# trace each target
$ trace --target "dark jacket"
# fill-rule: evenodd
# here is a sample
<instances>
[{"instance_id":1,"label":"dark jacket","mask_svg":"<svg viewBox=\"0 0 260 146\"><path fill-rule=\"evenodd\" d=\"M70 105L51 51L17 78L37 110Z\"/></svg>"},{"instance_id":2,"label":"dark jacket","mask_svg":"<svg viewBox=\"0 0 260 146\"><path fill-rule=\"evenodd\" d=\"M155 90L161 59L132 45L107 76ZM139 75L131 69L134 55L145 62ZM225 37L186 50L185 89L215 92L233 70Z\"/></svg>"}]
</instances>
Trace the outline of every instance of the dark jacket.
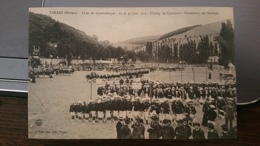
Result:
<instances>
[{"instance_id":1,"label":"dark jacket","mask_svg":"<svg viewBox=\"0 0 260 146\"><path fill-rule=\"evenodd\" d=\"M208 111L210 109L209 104L210 103L204 103L204 104L202 108L202 112L204 112L204 113Z\"/></svg>"},{"instance_id":2,"label":"dark jacket","mask_svg":"<svg viewBox=\"0 0 260 146\"><path fill-rule=\"evenodd\" d=\"M207 114L208 120L212 121L216 121L215 120L217 116L217 113L212 109L211 108L208 112L207 110Z\"/></svg>"},{"instance_id":3,"label":"dark jacket","mask_svg":"<svg viewBox=\"0 0 260 146\"><path fill-rule=\"evenodd\" d=\"M187 130L187 135L186 133L187 138L188 140L191 135L192 135L192 131L190 126L188 125L184 125L184 126Z\"/></svg>"},{"instance_id":4,"label":"dark jacket","mask_svg":"<svg viewBox=\"0 0 260 146\"><path fill-rule=\"evenodd\" d=\"M134 124L130 127L133 128L132 135L134 140L135 139L144 139L145 128L141 123L139 126L135 124Z\"/></svg>"},{"instance_id":5,"label":"dark jacket","mask_svg":"<svg viewBox=\"0 0 260 146\"><path fill-rule=\"evenodd\" d=\"M196 130L194 128L193 133L193 139L205 139L204 131L202 129Z\"/></svg>"},{"instance_id":6,"label":"dark jacket","mask_svg":"<svg viewBox=\"0 0 260 146\"><path fill-rule=\"evenodd\" d=\"M121 139L132 139L131 133L131 129L127 126L129 125L123 125L121 128Z\"/></svg>"},{"instance_id":7,"label":"dark jacket","mask_svg":"<svg viewBox=\"0 0 260 146\"><path fill-rule=\"evenodd\" d=\"M117 139L122 139L121 129L123 125L119 120L116 125L117 135Z\"/></svg>"},{"instance_id":8,"label":"dark jacket","mask_svg":"<svg viewBox=\"0 0 260 146\"><path fill-rule=\"evenodd\" d=\"M163 139L174 139L175 135L175 133L174 128L170 125L166 126L162 126L161 131L162 140Z\"/></svg>"},{"instance_id":9,"label":"dark jacket","mask_svg":"<svg viewBox=\"0 0 260 146\"><path fill-rule=\"evenodd\" d=\"M175 130L176 135L176 139L188 139L188 129L184 126L177 126Z\"/></svg>"},{"instance_id":10,"label":"dark jacket","mask_svg":"<svg viewBox=\"0 0 260 146\"><path fill-rule=\"evenodd\" d=\"M160 135L161 126L160 126L159 122L155 121L152 121L149 129L147 130L149 134L149 139L159 139Z\"/></svg>"},{"instance_id":11,"label":"dark jacket","mask_svg":"<svg viewBox=\"0 0 260 146\"><path fill-rule=\"evenodd\" d=\"M208 134L208 139L219 139L219 136L217 131L215 130L211 131L209 131Z\"/></svg>"}]
</instances>

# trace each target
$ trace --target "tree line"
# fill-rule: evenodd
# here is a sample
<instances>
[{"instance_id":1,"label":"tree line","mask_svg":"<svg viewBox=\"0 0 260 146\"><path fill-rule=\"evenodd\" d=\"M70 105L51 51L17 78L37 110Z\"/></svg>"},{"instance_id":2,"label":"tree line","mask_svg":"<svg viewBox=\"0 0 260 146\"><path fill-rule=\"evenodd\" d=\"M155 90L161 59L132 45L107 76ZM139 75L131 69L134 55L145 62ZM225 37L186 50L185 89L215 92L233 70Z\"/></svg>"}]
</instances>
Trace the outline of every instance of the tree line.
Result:
<instances>
[{"instance_id":1,"label":"tree line","mask_svg":"<svg viewBox=\"0 0 260 146\"><path fill-rule=\"evenodd\" d=\"M39 56L45 58L62 58L67 60L69 65L73 59L77 59L84 60L92 59L95 64L95 60L101 60L99 59L106 60L112 58L116 59L125 63L127 63L131 59L134 63L137 59L143 61L148 61L147 53L143 51L136 52L122 48L121 46L115 47L107 40L103 41L98 41L98 36L94 35L90 37L89 35L83 34L76 29L54 20L50 17L40 14L30 13L29 38L29 54L33 56L33 51L34 47L40 48Z\"/></svg>"}]
</instances>

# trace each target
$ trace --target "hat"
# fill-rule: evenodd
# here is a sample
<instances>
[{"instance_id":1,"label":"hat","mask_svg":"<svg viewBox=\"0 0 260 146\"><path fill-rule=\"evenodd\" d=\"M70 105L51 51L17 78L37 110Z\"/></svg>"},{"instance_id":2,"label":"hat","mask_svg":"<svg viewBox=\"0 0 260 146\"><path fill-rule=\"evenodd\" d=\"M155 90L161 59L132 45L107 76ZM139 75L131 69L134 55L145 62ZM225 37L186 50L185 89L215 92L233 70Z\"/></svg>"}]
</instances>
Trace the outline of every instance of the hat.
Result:
<instances>
[{"instance_id":1,"label":"hat","mask_svg":"<svg viewBox=\"0 0 260 146\"><path fill-rule=\"evenodd\" d=\"M153 114L150 118L153 120L158 120L158 116L155 114Z\"/></svg>"},{"instance_id":2,"label":"hat","mask_svg":"<svg viewBox=\"0 0 260 146\"><path fill-rule=\"evenodd\" d=\"M210 104L209 107L213 109L217 108L213 105L211 104Z\"/></svg>"},{"instance_id":3,"label":"hat","mask_svg":"<svg viewBox=\"0 0 260 146\"><path fill-rule=\"evenodd\" d=\"M217 96L218 100L223 100L223 97L219 96L218 97Z\"/></svg>"},{"instance_id":4,"label":"hat","mask_svg":"<svg viewBox=\"0 0 260 146\"><path fill-rule=\"evenodd\" d=\"M126 117L124 121L125 121L125 124L129 124L130 122L130 118Z\"/></svg>"},{"instance_id":5,"label":"hat","mask_svg":"<svg viewBox=\"0 0 260 146\"><path fill-rule=\"evenodd\" d=\"M196 123L198 122L194 123L193 124L194 128L196 126L200 126L200 123Z\"/></svg>"},{"instance_id":6,"label":"hat","mask_svg":"<svg viewBox=\"0 0 260 146\"><path fill-rule=\"evenodd\" d=\"M164 119L163 122L163 124L167 124L172 122L168 119Z\"/></svg>"},{"instance_id":7,"label":"hat","mask_svg":"<svg viewBox=\"0 0 260 146\"><path fill-rule=\"evenodd\" d=\"M189 104L193 104L193 101L189 99L187 99L186 103Z\"/></svg>"},{"instance_id":8,"label":"hat","mask_svg":"<svg viewBox=\"0 0 260 146\"><path fill-rule=\"evenodd\" d=\"M120 121L124 120L123 116L121 115L120 114L118 118Z\"/></svg>"}]
</instances>

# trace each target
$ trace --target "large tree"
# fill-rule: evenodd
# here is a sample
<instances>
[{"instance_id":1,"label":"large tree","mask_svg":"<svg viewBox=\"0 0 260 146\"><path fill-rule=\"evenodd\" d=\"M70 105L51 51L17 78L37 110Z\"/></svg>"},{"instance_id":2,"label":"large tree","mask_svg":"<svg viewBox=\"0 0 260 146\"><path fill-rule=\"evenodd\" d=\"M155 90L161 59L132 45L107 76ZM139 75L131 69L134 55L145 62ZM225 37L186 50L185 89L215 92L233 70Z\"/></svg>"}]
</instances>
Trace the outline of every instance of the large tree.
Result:
<instances>
[{"instance_id":1,"label":"large tree","mask_svg":"<svg viewBox=\"0 0 260 146\"><path fill-rule=\"evenodd\" d=\"M219 63L223 65L226 65L231 62L234 63L235 63L234 59L234 30L232 26L232 24L230 20L226 20L228 21L225 23L223 21L222 26L219 34L220 35L216 37L216 39L218 42L220 46L221 52L220 56L220 60Z\"/></svg>"},{"instance_id":2,"label":"large tree","mask_svg":"<svg viewBox=\"0 0 260 146\"><path fill-rule=\"evenodd\" d=\"M71 66L71 63L74 51L75 51L75 46L73 42L68 38L64 38L58 43L57 47L59 54L59 56L63 57L61 58L66 58L67 61L69 66L70 64Z\"/></svg>"},{"instance_id":3,"label":"large tree","mask_svg":"<svg viewBox=\"0 0 260 146\"><path fill-rule=\"evenodd\" d=\"M139 51L138 53L137 51L137 56L139 60L145 62L149 61L149 53L148 53L145 51Z\"/></svg>"}]
</instances>

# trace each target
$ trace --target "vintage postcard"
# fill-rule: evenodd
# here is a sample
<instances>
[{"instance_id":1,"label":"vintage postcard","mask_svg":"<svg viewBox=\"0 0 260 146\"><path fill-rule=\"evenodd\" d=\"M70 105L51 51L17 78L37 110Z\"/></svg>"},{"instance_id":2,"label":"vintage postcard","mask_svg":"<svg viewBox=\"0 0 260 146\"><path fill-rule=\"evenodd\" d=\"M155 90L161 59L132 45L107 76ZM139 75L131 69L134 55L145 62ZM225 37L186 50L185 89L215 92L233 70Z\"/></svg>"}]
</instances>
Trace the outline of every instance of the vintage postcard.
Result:
<instances>
[{"instance_id":1,"label":"vintage postcard","mask_svg":"<svg viewBox=\"0 0 260 146\"><path fill-rule=\"evenodd\" d=\"M35 139L188 139L225 139L236 138L237 133L236 90L236 76L234 54L234 25L233 8L225 7L155 7L95 8L91 7L85 8L29 8L29 70L28 125L28 137Z\"/></svg>"}]
</instances>

